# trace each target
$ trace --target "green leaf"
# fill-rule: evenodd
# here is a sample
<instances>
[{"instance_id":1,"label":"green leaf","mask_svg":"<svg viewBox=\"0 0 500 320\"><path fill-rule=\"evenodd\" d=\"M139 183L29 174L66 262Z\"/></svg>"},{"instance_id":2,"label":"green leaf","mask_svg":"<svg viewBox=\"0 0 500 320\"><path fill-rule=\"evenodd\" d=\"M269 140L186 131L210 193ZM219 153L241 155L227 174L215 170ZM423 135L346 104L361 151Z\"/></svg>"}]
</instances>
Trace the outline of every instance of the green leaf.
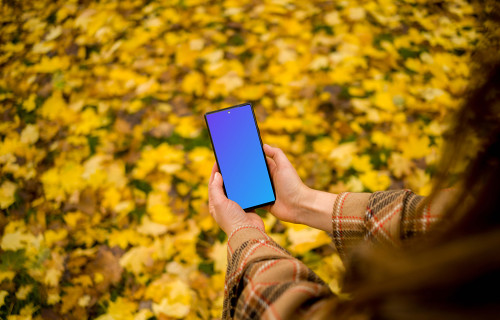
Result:
<instances>
[{"instance_id":1,"label":"green leaf","mask_svg":"<svg viewBox=\"0 0 500 320\"><path fill-rule=\"evenodd\" d=\"M96 152L96 148L99 143L99 137L93 136L87 136L87 139L90 150L90 156L94 155Z\"/></svg>"},{"instance_id":2,"label":"green leaf","mask_svg":"<svg viewBox=\"0 0 500 320\"><path fill-rule=\"evenodd\" d=\"M240 46L245 44L245 41L243 37L239 34L233 34L228 40L228 45L231 46Z\"/></svg>"},{"instance_id":3,"label":"green leaf","mask_svg":"<svg viewBox=\"0 0 500 320\"><path fill-rule=\"evenodd\" d=\"M198 264L198 270L204 273L209 276L213 275L215 273L214 268L214 262L212 261L204 261Z\"/></svg>"},{"instance_id":4,"label":"green leaf","mask_svg":"<svg viewBox=\"0 0 500 320\"><path fill-rule=\"evenodd\" d=\"M134 220L138 223L140 223L142 218L146 212L146 210L144 206L140 206L138 207L137 207L128 213L128 216Z\"/></svg>"},{"instance_id":5,"label":"green leaf","mask_svg":"<svg viewBox=\"0 0 500 320\"><path fill-rule=\"evenodd\" d=\"M401 56L403 59L412 58L418 58L420 55L421 51L417 50L412 50L408 48L400 48L399 47L398 52Z\"/></svg>"},{"instance_id":6,"label":"green leaf","mask_svg":"<svg viewBox=\"0 0 500 320\"><path fill-rule=\"evenodd\" d=\"M26 260L25 253L25 249L21 249L16 251L7 250L0 254L1 261L0 264L0 270L21 270L24 266L24 264Z\"/></svg>"},{"instance_id":7,"label":"green leaf","mask_svg":"<svg viewBox=\"0 0 500 320\"><path fill-rule=\"evenodd\" d=\"M137 189L138 189L146 193L147 194L152 191L152 187L151 186L147 181L138 179L133 179L130 184Z\"/></svg>"},{"instance_id":8,"label":"green leaf","mask_svg":"<svg viewBox=\"0 0 500 320\"><path fill-rule=\"evenodd\" d=\"M384 33L375 36L373 42L373 46L379 49L381 49L381 43L385 41L392 43L393 43L394 39L394 37L392 34L388 33Z\"/></svg>"}]
</instances>

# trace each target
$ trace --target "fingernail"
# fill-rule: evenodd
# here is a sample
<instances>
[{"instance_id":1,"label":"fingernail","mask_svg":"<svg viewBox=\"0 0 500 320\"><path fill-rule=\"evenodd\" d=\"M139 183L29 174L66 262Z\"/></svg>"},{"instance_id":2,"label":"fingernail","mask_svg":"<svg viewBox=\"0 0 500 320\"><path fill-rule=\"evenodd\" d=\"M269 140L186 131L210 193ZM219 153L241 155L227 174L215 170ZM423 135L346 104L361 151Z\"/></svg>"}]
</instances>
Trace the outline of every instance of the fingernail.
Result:
<instances>
[{"instance_id":1,"label":"fingernail","mask_svg":"<svg viewBox=\"0 0 500 320\"><path fill-rule=\"evenodd\" d=\"M214 182L219 180L220 178L221 180L221 174L218 172L216 172L214 178Z\"/></svg>"}]
</instances>

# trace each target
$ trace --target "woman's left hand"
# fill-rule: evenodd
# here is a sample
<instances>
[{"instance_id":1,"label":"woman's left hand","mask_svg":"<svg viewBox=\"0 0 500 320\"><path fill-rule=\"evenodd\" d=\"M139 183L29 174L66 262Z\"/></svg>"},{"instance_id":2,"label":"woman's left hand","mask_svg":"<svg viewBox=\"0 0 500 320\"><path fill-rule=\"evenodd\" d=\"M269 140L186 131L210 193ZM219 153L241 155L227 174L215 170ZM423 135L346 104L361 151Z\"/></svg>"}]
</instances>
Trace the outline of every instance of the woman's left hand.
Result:
<instances>
[{"instance_id":1,"label":"woman's left hand","mask_svg":"<svg viewBox=\"0 0 500 320\"><path fill-rule=\"evenodd\" d=\"M239 226L246 225L252 225L264 230L264 224L261 218L255 212L246 212L235 202L227 198L223 190L223 180L216 163L215 163L213 167L208 186L209 198L209 209L210 213L222 230L229 236L232 232L235 229Z\"/></svg>"}]
</instances>

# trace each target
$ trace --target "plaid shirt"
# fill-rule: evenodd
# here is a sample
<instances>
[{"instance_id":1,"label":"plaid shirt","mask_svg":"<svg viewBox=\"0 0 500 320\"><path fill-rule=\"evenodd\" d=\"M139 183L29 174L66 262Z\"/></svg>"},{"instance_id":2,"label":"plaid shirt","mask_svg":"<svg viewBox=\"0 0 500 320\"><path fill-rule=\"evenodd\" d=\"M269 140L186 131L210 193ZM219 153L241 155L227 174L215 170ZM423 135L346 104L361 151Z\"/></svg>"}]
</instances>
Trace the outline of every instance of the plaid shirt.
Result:
<instances>
[{"instance_id":1,"label":"plaid shirt","mask_svg":"<svg viewBox=\"0 0 500 320\"><path fill-rule=\"evenodd\" d=\"M328 287L317 275L275 242L264 231L252 226L240 226L228 238L228 267L226 275L223 311L222 319L254 319L258 318L281 319L293 319L310 317L319 307L324 300L333 296ZM333 231L332 238L341 258L345 259L354 247L362 241L368 241L382 245L398 246L417 235L425 234L439 218L449 197L447 192L440 193L432 203L408 190L367 193L340 193L333 207L332 216Z\"/></svg>"}]
</instances>

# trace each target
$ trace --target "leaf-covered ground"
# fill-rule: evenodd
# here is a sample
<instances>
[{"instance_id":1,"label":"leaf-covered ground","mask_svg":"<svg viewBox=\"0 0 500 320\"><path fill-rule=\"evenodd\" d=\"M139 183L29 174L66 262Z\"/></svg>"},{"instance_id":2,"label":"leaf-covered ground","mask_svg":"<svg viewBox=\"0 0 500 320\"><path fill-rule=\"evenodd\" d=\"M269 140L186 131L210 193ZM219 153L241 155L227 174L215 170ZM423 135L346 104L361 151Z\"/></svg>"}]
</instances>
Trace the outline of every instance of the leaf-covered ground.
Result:
<instances>
[{"instance_id":1,"label":"leaf-covered ground","mask_svg":"<svg viewBox=\"0 0 500 320\"><path fill-rule=\"evenodd\" d=\"M467 1L302 1L272 0L248 1L108 1L30 1L0 0L0 210L1 245L0 258L0 319L119 319L218 318L221 314L227 241L207 211L207 182L214 160L202 114L208 111L248 101L253 101L264 142L282 148L309 187L335 192L381 190L406 187L427 195L450 112L460 105L470 74L469 56L481 37L474 9ZM324 232L280 222L262 212L270 235L324 278L335 292L339 291L337 280L343 268Z\"/></svg>"}]
</instances>

